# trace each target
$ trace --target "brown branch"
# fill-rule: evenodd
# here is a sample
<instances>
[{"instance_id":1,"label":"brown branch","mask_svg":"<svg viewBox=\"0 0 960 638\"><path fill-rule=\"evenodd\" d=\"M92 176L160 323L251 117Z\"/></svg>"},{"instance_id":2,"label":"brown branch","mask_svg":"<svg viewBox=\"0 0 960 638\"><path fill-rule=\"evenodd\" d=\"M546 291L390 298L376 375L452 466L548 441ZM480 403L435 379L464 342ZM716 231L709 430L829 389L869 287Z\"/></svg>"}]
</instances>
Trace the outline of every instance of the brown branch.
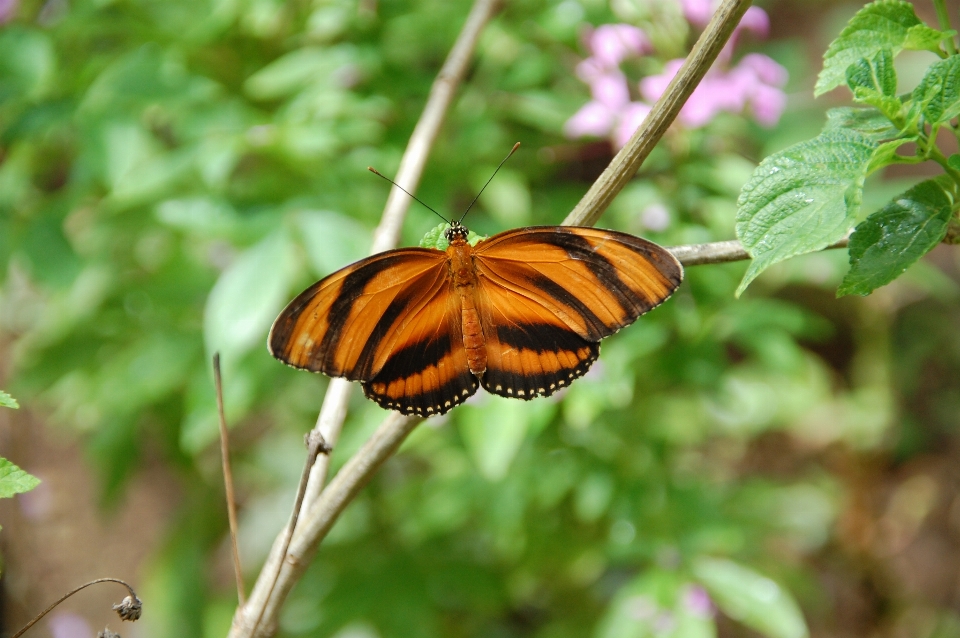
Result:
<instances>
[{"instance_id":1,"label":"brown branch","mask_svg":"<svg viewBox=\"0 0 960 638\"><path fill-rule=\"evenodd\" d=\"M738 240L725 241L700 244L666 247L685 267L700 265L724 263L751 259L749 255ZM824 250L846 247L849 243L849 237L846 237L824 248Z\"/></svg>"}]
</instances>

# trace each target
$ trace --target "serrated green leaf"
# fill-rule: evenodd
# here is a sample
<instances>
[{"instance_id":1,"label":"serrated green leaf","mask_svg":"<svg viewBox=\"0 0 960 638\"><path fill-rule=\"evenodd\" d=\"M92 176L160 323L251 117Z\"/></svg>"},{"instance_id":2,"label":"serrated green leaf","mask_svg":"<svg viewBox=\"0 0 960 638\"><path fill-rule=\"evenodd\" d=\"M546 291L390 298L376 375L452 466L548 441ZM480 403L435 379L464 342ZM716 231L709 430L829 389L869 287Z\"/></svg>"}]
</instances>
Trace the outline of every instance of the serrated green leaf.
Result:
<instances>
[{"instance_id":1,"label":"serrated green leaf","mask_svg":"<svg viewBox=\"0 0 960 638\"><path fill-rule=\"evenodd\" d=\"M948 33L936 32L923 24L916 15L912 4L899 0L879 0L864 7L850 20L837 39L833 41L824 55L824 66L819 75L814 91L816 97L845 82L847 68L861 58L871 58L881 49L889 49L894 56L904 49L929 49L931 39L937 34L937 42L949 37Z\"/></svg>"},{"instance_id":2,"label":"serrated green leaf","mask_svg":"<svg viewBox=\"0 0 960 638\"><path fill-rule=\"evenodd\" d=\"M445 250L449 244L444 235L445 230L450 227L448 223L443 223L427 231L419 242L419 246L425 248L432 248L440 250Z\"/></svg>"},{"instance_id":3,"label":"serrated green leaf","mask_svg":"<svg viewBox=\"0 0 960 638\"><path fill-rule=\"evenodd\" d=\"M842 238L852 226L861 203L863 183L875 154L881 145L856 131L836 129L823 132L816 138L795 145L765 159L744 186L739 197L736 230L738 237L753 259L736 293L741 294L753 279L769 266L792 256L819 250Z\"/></svg>"},{"instance_id":4,"label":"serrated green leaf","mask_svg":"<svg viewBox=\"0 0 960 638\"><path fill-rule=\"evenodd\" d=\"M847 84L853 93L855 101L873 106L880 110L886 117L895 122L899 121L903 103L896 97L897 76L893 64L893 55L889 49L882 49L869 59L863 57L847 68L846 75Z\"/></svg>"},{"instance_id":5,"label":"serrated green leaf","mask_svg":"<svg viewBox=\"0 0 960 638\"><path fill-rule=\"evenodd\" d=\"M443 251L448 248L449 243L444 233L451 225L444 223L428 231L421 239L419 243L419 247L432 248ZM467 243L472 246L476 246L477 243L487 238L487 236L477 234L473 231L468 229Z\"/></svg>"},{"instance_id":6,"label":"serrated green leaf","mask_svg":"<svg viewBox=\"0 0 960 638\"><path fill-rule=\"evenodd\" d=\"M893 64L893 53L888 49L882 49L870 58L861 58L847 68L846 73L846 81L852 91L862 88L884 96L896 96L897 77Z\"/></svg>"},{"instance_id":7,"label":"serrated green leaf","mask_svg":"<svg viewBox=\"0 0 960 638\"><path fill-rule=\"evenodd\" d=\"M909 50L915 50L919 51L924 50L938 53L940 49L940 43L946 39L954 37L958 33L954 30L944 31L940 31L923 24L919 24L909 28L906 40L904 44L904 49Z\"/></svg>"},{"instance_id":8,"label":"serrated green leaf","mask_svg":"<svg viewBox=\"0 0 960 638\"><path fill-rule=\"evenodd\" d=\"M16 409L20 408L18 402L10 395L4 391L0 390L0 407L6 407Z\"/></svg>"},{"instance_id":9,"label":"serrated green leaf","mask_svg":"<svg viewBox=\"0 0 960 638\"><path fill-rule=\"evenodd\" d=\"M949 167L955 170L960 170L960 154L951 154L947 160L947 163Z\"/></svg>"},{"instance_id":10,"label":"serrated green leaf","mask_svg":"<svg viewBox=\"0 0 960 638\"><path fill-rule=\"evenodd\" d=\"M9 498L19 493L23 493L34 489L40 482L40 480L21 469L13 463L0 456L0 498Z\"/></svg>"},{"instance_id":11,"label":"serrated green leaf","mask_svg":"<svg viewBox=\"0 0 960 638\"><path fill-rule=\"evenodd\" d=\"M872 140L879 142L896 137L900 132L885 115L875 108L841 107L830 109L827 113L827 121L824 127L823 132L841 129L849 129L860 133Z\"/></svg>"},{"instance_id":12,"label":"serrated green leaf","mask_svg":"<svg viewBox=\"0 0 960 638\"><path fill-rule=\"evenodd\" d=\"M729 560L722 559L702 558L693 563L693 572L697 579L708 591L716 604L725 614L770 638L807 638L809 632L799 607L789 592L774 581L746 567Z\"/></svg>"},{"instance_id":13,"label":"serrated green leaf","mask_svg":"<svg viewBox=\"0 0 960 638\"><path fill-rule=\"evenodd\" d=\"M952 213L952 199L937 180L927 180L912 187L858 225L850 240L849 250L851 267L837 291L839 296L850 294L866 295L896 278L943 239Z\"/></svg>"},{"instance_id":14,"label":"serrated green leaf","mask_svg":"<svg viewBox=\"0 0 960 638\"><path fill-rule=\"evenodd\" d=\"M943 60L937 61L929 67L925 76L914 90L912 96L913 101L921 104L922 113L930 124L940 124L950 120L960 114L960 56L952 56Z\"/></svg>"}]
</instances>

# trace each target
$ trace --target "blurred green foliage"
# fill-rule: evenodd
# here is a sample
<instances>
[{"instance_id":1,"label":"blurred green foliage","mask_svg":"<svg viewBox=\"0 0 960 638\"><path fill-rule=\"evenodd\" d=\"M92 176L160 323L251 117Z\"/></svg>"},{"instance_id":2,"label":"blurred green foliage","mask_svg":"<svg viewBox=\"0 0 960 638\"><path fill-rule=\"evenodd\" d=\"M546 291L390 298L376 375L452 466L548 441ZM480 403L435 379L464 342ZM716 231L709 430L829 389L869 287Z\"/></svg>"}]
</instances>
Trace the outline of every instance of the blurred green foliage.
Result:
<instances>
[{"instance_id":1,"label":"blurred green foliage","mask_svg":"<svg viewBox=\"0 0 960 638\"><path fill-rule=\"evenodd\" d=\"M212 580L225 536L210 355L222 352L228 420L242 435L236 450L242 517L241 546L251 579L288 514L303 457L302 437L315 418L327 380L279 365L264 349L267 328L283 304L310 282L364 255L389 187L364 168L393 174L428 92L470 5L440 0L119 0L23 1L15 20L0 29L0 321L11 345L12 389L28 406L45 406L55 424L84 433L90 462L102 474L104 503L112 503L143 458L161 459L180 477L186 497L143 578L150 636L223 636L236 602L231 583ZM608 341L594 370L557 400L511 401L485 395L419 428L338 523L283 611L282 635L358 637L509 636L714 636L715 608L767 636L789 638L807 633L793 597L808 614L823 608L823 594L805 561L829 544L846 495L839 476L792 450L875 450L894 445L906 456L953 429L960 399L954 387L935 400L912 384L933 357L943 369L960 370L960 352L929 345L956 317L957 285L922 262L898 284L936 310L893 315L855 300L832 301L847 255L818 254L776 265L736 302L742 263L692 268L672 301ZM658 50L681 52L689 41L673 13L630 2L516 0L485 29L471 72L450 113L417 195L443 212L460 212L515 140L525 145L495 180L467 221L482 235L525 224L559 223L612 155L606 143L572 143L561 138L561 125L588 97L573 75L584 25L629 20L656 32ZM668 245L730 239L738 193L758 159L820 127L821 111L796 107L784 127L766 132L740 116L722 115L704 130L672 132L601 222ZM376 427L384 413L357 393L333 465L340 466ZM797 40L782 40L770 49L808 92L814 74ZM934 432L915 418L902 440L891 434L901 399L939 417ZM413 207L404 228L404 245L413 245L436 222L431 212ZM670 221L655 232L642 221L650 207L666 207Z\"/></svg>"}]
</instances>

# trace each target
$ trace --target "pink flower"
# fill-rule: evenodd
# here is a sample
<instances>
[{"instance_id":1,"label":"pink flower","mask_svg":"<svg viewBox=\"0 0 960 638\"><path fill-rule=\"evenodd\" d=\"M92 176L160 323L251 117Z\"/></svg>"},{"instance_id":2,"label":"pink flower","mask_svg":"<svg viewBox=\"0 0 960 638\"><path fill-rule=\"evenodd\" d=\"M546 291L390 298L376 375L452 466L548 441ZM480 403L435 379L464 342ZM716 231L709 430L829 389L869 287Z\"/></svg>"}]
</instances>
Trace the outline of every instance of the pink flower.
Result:
<instances>
[{"instance_id":1,"label":"pink flower","mask_svg":"<svg viewBox=\"0 0 960 638\"><path fill-rule=\"evenodd\" d=\"M698 585L686 585L683 597L683 603L691 615L702 617L713 617L715 610L709 595L704 588Z\"/></svg>"},{"instance_id":2,"label":"pink flower","mask_svg":"<svg viewBox=\"0 0 960 638\"><path fill-rule=\"evenodd\" d=\"M680 112L679 119L685 125L695 129L704 126L721 112L741 113L749 106L758 122L765 126L773 126L778 122L786 105L786 96L780 88L786 82L787 73L784 68L768 57L761 54L749 54L735 67L728 71L711 69L694 91ZM662 74L646 77L640 84L641 93L647 101L652 102L658 99L681 66L684 60L673 60L667 63Z\"/></svg>"},{"instance_id":3,"label":"pink flower","mask_svg":"<svg viewBox=\"0 0 960 638\"><path fill-rule=\"evenodd\" d=\"M634 26L626 24L609 24L599 26L589 35L588 46L598 64L608 69L617 68L621 62L630 57L638 57L652 50L649 39L642 30Z\"/></svg>"},{"instance_id":4,"label":"pink flower","mask_svg":"<svg viewBox=\"0 0 960 638\"><path fill-rule=\"evenodd\" d=\"M568 137L575 138L588 136L593 137L611 136L615 145L620 148L625 144L650 110L650 105L637 102L631 102L626 78L619 71L596 76L589 82L593 99L574 114L564 125L564 132Z\"/></svg>"},{"instance_id":5,"label":"pink flower","mask_svg":"<svg viewBox=\"0 0 960 638\"><path fill-rule=\"evenodd\" d=\"M19 0L0 0L0 24L4 24L13 20L16 14L19 2Z\"/></svg>"}]
</instances>

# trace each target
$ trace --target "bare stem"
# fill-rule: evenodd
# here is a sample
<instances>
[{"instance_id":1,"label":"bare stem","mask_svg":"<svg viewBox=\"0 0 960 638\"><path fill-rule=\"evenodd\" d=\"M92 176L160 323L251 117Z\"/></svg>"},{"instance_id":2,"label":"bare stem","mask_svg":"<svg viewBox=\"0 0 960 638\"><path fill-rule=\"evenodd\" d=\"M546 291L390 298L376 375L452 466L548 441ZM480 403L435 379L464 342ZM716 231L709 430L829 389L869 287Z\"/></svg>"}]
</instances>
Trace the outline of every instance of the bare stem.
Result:
<instances>
[{"instance_id":1,"label":"bare stem","mask_svg":"<svg viewBox=\"0 0 960 638\"><path fill-rule=\"evenodd\" d=\"M397 172L396 181L412 192L416 189L429 153L436 139L456 91L465 75L483 28L497 10L498 0L476 0L450 53L431 89L425 109L413 132ZM255 584L247 605L238 608L229 636L235 638L273 635L276 631L276 621L279 610L287 594L306 566L291 555L290 560L297 569L283 569L292 565L287 561L286 534L280 533ZM339 378L331 380L314 430L331 446L336 446L346 414L351 382ZM391 190L370 251L374 253L396 247L403 221L411 200L397 187ZM329 456L321 455L312 465L299 509L310 509L323 490L329 466Z\"/></svg>"},{"instance_id":2,"label":"bare stem","mask_svg":"<svg viewBox=\"0 0 960 638\"><path fill-rule=\"evenodd\" d=\"M724 0L677 74L640 126L564 221L563 225L593 226L616 196L636 174L643 162L675 119L680 110L715 60L743 15L751 4L751 0Z\"/></svg>"},{"instance_id":3,"label":"bare stem","mask_svg":"<svg viewBox=\"0 0 960 638\"><path fill-rule=\"evenodd\" d=\"M676 246L666 248L686 267L700 265L725 263L750 259L749 255L738 240L730 240L701 244ZM845 248L849 242L849 238L844 238L824 249Z\"/></svg>"},{"instance_id":4,"label":"bare stem","mask_svg":"<svg viewBox=\"0 0 960 638\"><path fill-rule=\"evenodd\" d=\"M287 557L289 548L301 511L310 473L320 454L328 455L333 451L316 428L306 435L305 442L308 450L307 459L303 468L297 494L290 518L284 530L282 548L279 555ZM269 600L276 585L276 581L282 568L282 561L277 564L274 576L267 594L267 599ZM262 620L264 610L262 607L253 625L253 633L255 634L257 628Z\"/></svg>"},{"instance_id":5,"label":"bare stem","mask_svg":"<svg viewBox=\"0 0 960 638\"><path fill-rule=\"evenodd\" d=\"M213 359L214 376L219 422L223 476L224 480L234 568L238 595L238 603L241 608L245 603L245 588L242 573L239 550L235 492L230 460L228 430L225 417L222 386L222 379L219 353L215 353Z\"/></svg>"},{"instance_id":6,"label":"bare stem","mask_svg":"<svg viewBox=\"0 0 960 638\"><path fill-rule=\"evenodd\" d=\"M20 637L47 614L67 599L82 590L93 585L105 582L113 582L123 585L128 591L130 596L134 600L139 602L139 599L131 586L122 580L114 578L101 578L86 583L77 587L63 596L44 610L31 620L10 638L16 638Z\"/></svg>"}]
</instances>

